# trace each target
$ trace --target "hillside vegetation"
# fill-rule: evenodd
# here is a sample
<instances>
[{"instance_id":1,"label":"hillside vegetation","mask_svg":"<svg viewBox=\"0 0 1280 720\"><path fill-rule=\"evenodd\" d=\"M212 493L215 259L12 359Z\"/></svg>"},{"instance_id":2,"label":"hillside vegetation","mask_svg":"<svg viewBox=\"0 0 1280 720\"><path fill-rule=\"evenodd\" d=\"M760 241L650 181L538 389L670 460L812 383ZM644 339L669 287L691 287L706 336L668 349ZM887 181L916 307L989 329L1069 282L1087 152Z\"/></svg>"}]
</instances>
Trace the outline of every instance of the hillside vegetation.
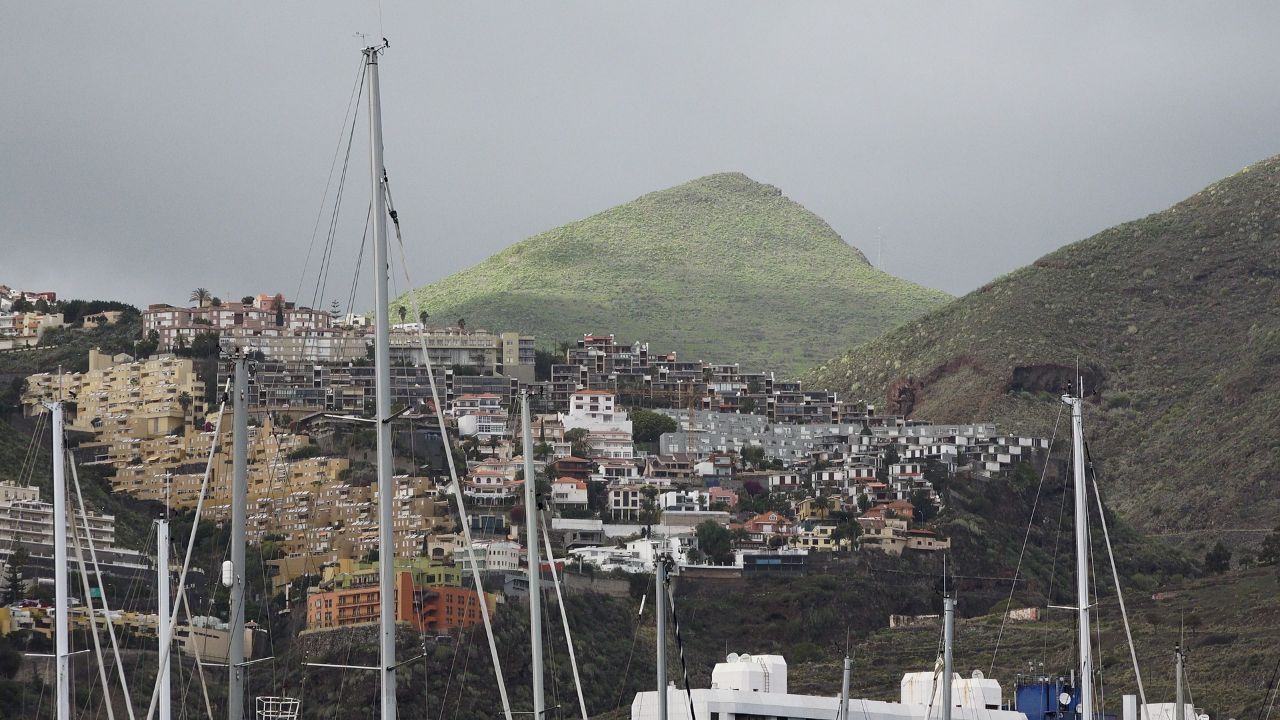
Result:
<instances>
[{"instance_id":1,"label":"hillside vegetation","mask_svg":"<svg viewBox=\"0 0 1280 720\"><path fill-rule=\"evenodd\" d=\"M742 363L747 369L777 369L793 373L811 366L844 347L863 342L944 302L948 296L878 271L823 220L771 187L734 172L709 176L651 194L593 216L529 238L468 269L415 291L422 308L441 324L464 318L469 327L533 333L544 347L579 338L584 333L613 333L626 340L646 340L655 351L677 350L684 359ZM395 301L413 311L407 295Z\"/></svg>"},{"instance_id":2,"label":"hillside vegetation","mask_svg":"<svg viewBox=\"0 0 1280 720\"><path fill-rule=\"evenodd\" d=\"M1112 501L1139 529L1173 533L1200 546L1236 530L1273 528L1280 516L1280 348L1280 157L1253 165L1162 212L1108 230L1068 246L815 369L810 378L818 384L916 417L943 421L996 420L1007 430L1050 435L1061 406L1057 397L1080 367L1085 380L1087 432ZM1237 533L1236 539L1258 539L1258 533Z\"/></svg>"}]
</instances>

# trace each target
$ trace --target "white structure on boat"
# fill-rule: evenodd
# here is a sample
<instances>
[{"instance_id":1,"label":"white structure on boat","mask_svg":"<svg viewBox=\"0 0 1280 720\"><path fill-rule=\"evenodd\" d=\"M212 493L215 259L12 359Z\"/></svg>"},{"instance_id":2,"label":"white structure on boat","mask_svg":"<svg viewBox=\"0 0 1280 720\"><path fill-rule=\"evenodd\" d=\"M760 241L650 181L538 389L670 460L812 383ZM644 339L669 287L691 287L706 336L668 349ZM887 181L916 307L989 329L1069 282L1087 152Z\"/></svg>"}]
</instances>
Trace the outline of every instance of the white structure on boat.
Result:
<instances>
[{"instance_id":1,"label":"white structure on boat","mask_svg":"<svg viewBox=\"0 0 1280 720\"><path fill-rule=\"evenodd\" d=\"M725 662L717 663L712 673L712 688L691 690L692 704L697 718L723 720L750 718L809 720L836 720L838 711L839 697L788 694L786 659L777 655L730 654ZM903 679L901 703L850 698L850 716L868 720L922 720L943 718L940 702L941 673L908 673ZM952 717L956 720L1026 720L1024 713L1000 710L1001 689L998 682L980 677L965 679L954 676ZM631 708L631 720L657 720L659 699L656 690L637 693ZM667 687L668 717L672 720L690 720L690 701L683 690L673 684Z\"/></svg>"}]
</instances>

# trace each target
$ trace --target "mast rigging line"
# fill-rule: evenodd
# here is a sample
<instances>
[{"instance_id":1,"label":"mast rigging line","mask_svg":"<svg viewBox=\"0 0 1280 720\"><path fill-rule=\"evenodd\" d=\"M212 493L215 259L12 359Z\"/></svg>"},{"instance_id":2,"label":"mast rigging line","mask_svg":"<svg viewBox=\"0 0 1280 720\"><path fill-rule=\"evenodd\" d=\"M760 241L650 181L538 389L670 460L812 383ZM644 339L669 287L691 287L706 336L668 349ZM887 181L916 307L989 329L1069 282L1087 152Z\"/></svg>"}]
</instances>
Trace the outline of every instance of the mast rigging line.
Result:
<instances>
[{"instance_id":1,"label":"mast rigging line","mask_svg":"<svg viewBox=\"0 0 1280 720\"><path fill-rule=\"evenodd\" d=\"M543 538L547 555L547 559L550 565L553 583L556 592L557 602L565 634L565 638L579 705L582 720L589 720L585 703L583 691L568 619L561 588L560 577L558 573L545 518L539 512L539 517L543 530ZM531 448L525 452L533 452Z\"/></svg>"},{"instance_id":2,"label":"mast rigging line","mask_svg":"<svg viewBox=\"0 0 1280 720\"><path fill-rule=\"evenodd\" d=\"M988 672L993 674L1004 631L1010 614L1010 607L1020 573L1034 520L1053 450L1062 413L1062 406L1060 403L1055 417L1055 421L1035 497L1028 521L1015 571L1002 615L1002 619Z\"/></svg>"},{"instance_id":3,"label":"mast rigging line","mask_svg":"<svg viewBox=\"0 0 1280 720\"><path fill-rule=\"evenodd\" d=\"M108 720L114 720L115 716L101 644L94 615L89 579L80 538L80 525L72 521L70 531L75 553L75 561L78 568L81 586L90 605L89 610L90 631L98 672L98 679L101 683ZM87 710L90 697L86 696L84 710Z\"/></svg>"},{"instance_id":4,"label":"mast rigging line","mask_svg":"<svg viewBox=\"0 0 1280 720\"><path fill-rule=\"evenodd\" d=\"M419 322L417 333L420 347L427 372L434 410L441 434L453 494L458 507L464 538L468 550L474 561L474 546L469 521L465 508L465 500L452 451L431 359L428 350L423 325ZM490 651L505 720L514 720L502 670L482 581L477 562L471 562L471 568ZM400 255L401 267L408 288L413 287L408 275L406 255L398 213L395 208L386 171L384 165L382 182L385 193L388 214L393 223ZM416 294L409 292L415 318L420 317L421 313Z\"/></svg>"},{"instance_id":5,"label":"mast rigging line","mask_svg":"<svg viewBox=\"0 0 1280 720\"><path fill-rule=\"evenodd\" d=\"M1124 628L1141 701L1144 706L1148 703L1140 671L1139 665L1128 616L1121 587L1112 544L1106 519L1098 481L1096 468L1093 461L1087 441L1084 446L1087 463L1086 468L1092 484L1111 568Z\"/></svg>"},{"instance_id":6,"label":"mast rigging line","mask_svg":"<svg viewBox=\"0 0 1280 720\"><path fill-rule=\"evenodd\" d=\"M185 587L187 575L194 552L201 513L204 507L215 457L221 435L221 429L227 405L226 398L231 395L230 389L231 383L229 379L224 387L223 400L220 406L214 429L200 491L198 497L183 563L178 580L178 585L180 589ZM160 678L156 679L145 719L153 720L160 694ZM177 621L179 609L185 603L175 603L171 613L169 626L174 627ZM171 654L172 643L161 650L160 665L165 664Z\"/></svg>"},{"instance_id":7,"label":"mast rigging line","mask_svg":"<svg viewBox=\"0 0 1280 720\"><path fill-rule=\"evenodd\" d=\"M314 247L324 209L332 182L333 175L342 146L342 136L347 133L347 125L349 116L354 127L355 119L351 109L357 101L363 87L364 73L364 63L362 59L358 69L357 77L353 84L347 107L344 113L333 158L322 197L322 201L318 209L308 250L300 275L294 298L300 297L302 286L306 276L306 272Z\"/></svg>"},{"instance_id":8,"label":"mast rigging line","mask_svg":"<svg viewBox=\"0 0 1280 720\"><path fill-rule=\"evenodd\" d=\"M73 481L77 503L80 513L89 552L91 564L98 581L98 586L103 613L124 698L129 719L134 720L135 716L132 702L119 650L117 638L111 618L108 600L96 551L96 547L88 523L88 517L78 476L77 466L72 453L68 452L68 463ZM96 645L96 624L94 624L95 643ZM106 682L104 678L104 694ZM109 718L112 713L108 711ZM82 558L78 558L82 563Z\"/></svg>"},{"instance_id":9,"label":"mast rigging line","mask_svg":"<svg viewBox=\"0 0 1280 720\"><path fill-rule=\"evenodd\" d=\"M673 635L675 639L681 667L685 691L689 705L689 716L692 720L696 720L694 701L692 697L684 648L679 620L676 611L673 582L672 584L669 574L666 578L666 586L664 590L668 598L668 605L672 619L673 627ZM660 693L666 693L666 687L664 686L658 689ZM660 558L657 562L664 562Z\"/></svg>"}]
</instances>

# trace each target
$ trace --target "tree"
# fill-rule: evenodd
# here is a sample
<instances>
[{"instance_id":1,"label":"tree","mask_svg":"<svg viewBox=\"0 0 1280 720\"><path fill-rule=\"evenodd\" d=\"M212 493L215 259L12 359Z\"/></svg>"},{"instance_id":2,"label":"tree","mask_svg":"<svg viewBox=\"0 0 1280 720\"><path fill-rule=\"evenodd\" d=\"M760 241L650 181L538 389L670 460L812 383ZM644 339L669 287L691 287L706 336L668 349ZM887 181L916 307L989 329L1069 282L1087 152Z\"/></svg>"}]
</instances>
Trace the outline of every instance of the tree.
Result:
<instances>
[{"instance_id":1,"label":"tree","mask_svg":"<svg viewBox=\"0 0 1280 720\"><path fill-rule=\"evenodd\" d=\"M50 311L49 303L45 299L41 298L37 299L34 305L34 311L41 313L46 313Z\"/></svg>"},{"instance_id":2,"label":"tree","mask_svg":"<svg viewBox=\"0 0 1280 720\"><path fill-rule=\"evenodd\" d=\"M135 348L136 359L148 358L155 353L159 346L160 336L157 330L153 329L149 331L144 339L137 341Z\"/></svg>"},{"instance_id":3,"label":"tree","mask_svg":"<svg viewBox=\"0 0 1280 720\"><path fill-rule=\"evenodd\" d=\"M15 313L29 312L34 310L34 305L28 300L24 298L20 298L15 300L11 307L11 311Z\"/></svg>"},{"instance_id":4,"label":"tree","mask_svg":"<svg viewBox=\"0 0 1280 720\"><path fill-rule=\"evenodd\" d=\"M732 547L733 539L729 530L712 520L707 520L695 527L695 531L700 551L713 563L723 565L732 562L733 556Z\"/></svg>"},{"instance_id":5,"label":"tree","mask_svg":"<svg viewBox=\"0 0 1280 720\"><path fill-rule=\"evenodd\" d=\"M587 458L590 453L590 447L586 440L590 433L584 428L573 428L568 430L564 434L564 439L571 444L571 451L572 455L582 458Z\"/></svg>"},{"instance_id":6,"label":"tree","mask_svg":"<svg viewBox=\"0 0 1280 720\"><path fill-rule=\"evenodd\" d=\"M205 331L197 334L193 340L191 346L191 355L195 357L213 357L217 355L220 349L219 342L219 333L216 331Z\"/></svg>"},{"instance_id":7,"label":"tree","mask_svg":"<svg viewBox=\"0 0 1280 720\"><path fill-rule=\"evenodd\" d=\"M1221 574L1229 570L1232 557L1232 551L1221 540L1205 555L1204 565L1205 571L1214 574Z\"/></svg>"},{"instance_id":8,"label":"tree","mask_svg":"<svg viewBox=\"0 0 1280 720\"><path fill-rule=\"evenodd\" d=\"M178 397L178 402L185 416L193 402L193 398L189 392L183 391Z\"/></svg>"},{"instance_id":9,"label":"tree","mask_svg":"<svg viewBox=\"0 0 1280 720\"><path fill-rule=\"evenodd\" d=\"M190 295L189 300L196 303L198 307L205 307L206 305L212 297L210 292L206 288L200 287L192 291Z\"/></svg>"},{"instance_id":10,"label":"tree","mask_svg":"<svg viewBox=\"0 0 1280 720\"><path fill-rule=\"evenodd\" d=\"M465 318L459 318L457 322L459 330L465 331L466 327L466 323Z\"/></svg>"},{"instance_id":11,"label":"tree","mask_svg":"<svg viewBox=\"0 0 1280 720\"><path fill-rule=\"evenodd\" d=\"M936 517L938 511L937 507L932 498L929 491L921 489L913 492L909 499L914 509L914 520L921 523L927 523Z\"/></svg>"},{"instance_id":12,"label":"tree","mask_svg":"<svg viewBox=\"0 0 1280 720\"><path fill-rule=\"evenodd\" d=\"M631 418L633 425L633 441L639 443L650 443L658 441L663 433L676 432L679 427L677 422L672 418L664 414L636 407L631 413Z\"/></svg>"},{"instance_id":13,"label":"tree","mask_svg":"<svg viewBox=\"0 0 1280 720\"><path fill-rule=\"evenodd\" d=\"M216 296L210 299L210 305L213 307L221 307L222 303L221 299Z\"/></svg>"},{"instance_id":14,"label":"tree","mask_svg":"<svg viewBox=\"0 0 1280 720\"><path fill-rule=\"evenodd\" d=\"M820 494L815 497L813 504L819 518L826 518L831 505L830 498Z\"/></svg>"},{"instance_id":15,"label":"tree","mask_svg":"<svg viewBox=\"0 0 1280 720\"><path fill-rule=\"evenodd\" d=\"M868 495L864 493L859 496L857 503L860 512L863 513L867 512L871 507L872 503Z\"/></svg>"},{"instance_id":16,"label":"tree","mask_svg":"<svg viewBox=\"0 0 1280 720\"><path fill-rule=\"evenodd\" d=\"M1259 552L1258 559L1261 564L1268 565L1275 565L1280 564L1280 525L1275 530L1264 539L1261 545Z\"/></svg>"},{"instance_id":17,"label":"tree","mask_svg":"<svg viewBox=\"0 0 1280 720\"><path fill-rule=\"evenodd\" d=\"M642 500L639 521L649 527L660 520L662 510L655 501L659 491L655 486L647 485L640 490L645 499Z\"/></svg>"},{"instance_id":18,"label":"tree","mask_svg":"<svg viewBox=\"0 0 1280 720\"><path fill-rule=\"evenodd\" d=\"M749 414L753 413L756 407L756 401L752 398L745 398L739 402L739 412L743 414Z\"/></svg>"},{"instance_id":19,"label":"tree","mask_svg":"<svg viewBox=\"0 0 1280 720\"><path fill-rule=\"evenodd\" d=\"M741 454L742 461L748 464L753 468L758 468L765 462L765 453L762 447L753 446L743 447Z\"/></svg>"},{"instance_id":20,"label":"tree","mask_svg":"<svg viewBox=\"0 0 1280 720\"><path fill-rule=\"evenodd\" d=\"M426 327L427 321L429 317L429 313L424 310L419 312L419 321L424 328Z\"/></svg>"},{"instance_id":21,"label":"tree","mask_svg":"<svg viewBox=\"0 0 1280 720\"><path fill-rule=\"evenodd\" d=\"M24 598L22 568L29 560L29 554L25 547L19 546L10 556L5 568L4 578L5 588L4 596L6 605L15 604Z\"/></svg>"},{"instance_id":22,"label":"tree","mask_svg":"<svg viewBox=\"0 0 1280 720\"><path fill-rule=\"evenodd\" d=\"M400 322L403 324L407 315L407 308L403 305L399 305L397 308L397 312Z\"/></svg>"},{"instance_id":23,"label":"tree","mask_svg":"<svg viewBox=\"0 0 1280 720\"><path fill-rule=\"evenodd\" d=\"M241 304L247 306L251 306L254 301L254 296L243 296L241 299Z\"/></svg>"}]
</instances>

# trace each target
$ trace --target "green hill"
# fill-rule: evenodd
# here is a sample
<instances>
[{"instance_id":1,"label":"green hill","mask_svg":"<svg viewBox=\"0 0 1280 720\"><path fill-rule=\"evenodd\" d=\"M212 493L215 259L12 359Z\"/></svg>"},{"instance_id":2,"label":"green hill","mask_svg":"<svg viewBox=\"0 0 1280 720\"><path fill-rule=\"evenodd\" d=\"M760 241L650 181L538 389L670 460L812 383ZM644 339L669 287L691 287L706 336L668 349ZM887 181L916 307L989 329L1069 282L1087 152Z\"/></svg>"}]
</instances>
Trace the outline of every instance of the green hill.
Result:
<instances>
[{"instance_id":1,"label":"green hill","mask_svg":"<svg viewBox=\"0 0 1280 720\"><path fill-rule=\"evenodd\" d=\"M771 187L738 173L716 174L650 195L522 241L479 264L416 291L422 308L443 323L464 317L469 326L533 333L543 346L579 338L583 334L612 332L625 340L647 340L655 350L676 349L683 358L742 363L746 368L799 372L845 347L863 342L944 302L948 296L878 271L823 220ZM407 296L396 300L413 314Z\"/></svg>"},{"instance_id":2,"label":"green hill","mask_svg":"<svg viewBox=\"0 0 1280 720\"><path fill-rule=\"evenodd\" d=\"M1280 518L1280 447L1275 430L1280 418L1280 158L1273 157L1245 169L1162 212L1118 226L1068 246L815 369L810 378L818 384L919 417L947 421L993 418L1009 429L1049 434L1061 406L1056 397L1081 364L1090 401L1086 411L1087 428L1113 503L1142 530L1172 532L1199 546L1235 529L1273 527ZM1235 539L1258 539L1257 533L1239 533Z\"/></svg>"}]
</instances>

